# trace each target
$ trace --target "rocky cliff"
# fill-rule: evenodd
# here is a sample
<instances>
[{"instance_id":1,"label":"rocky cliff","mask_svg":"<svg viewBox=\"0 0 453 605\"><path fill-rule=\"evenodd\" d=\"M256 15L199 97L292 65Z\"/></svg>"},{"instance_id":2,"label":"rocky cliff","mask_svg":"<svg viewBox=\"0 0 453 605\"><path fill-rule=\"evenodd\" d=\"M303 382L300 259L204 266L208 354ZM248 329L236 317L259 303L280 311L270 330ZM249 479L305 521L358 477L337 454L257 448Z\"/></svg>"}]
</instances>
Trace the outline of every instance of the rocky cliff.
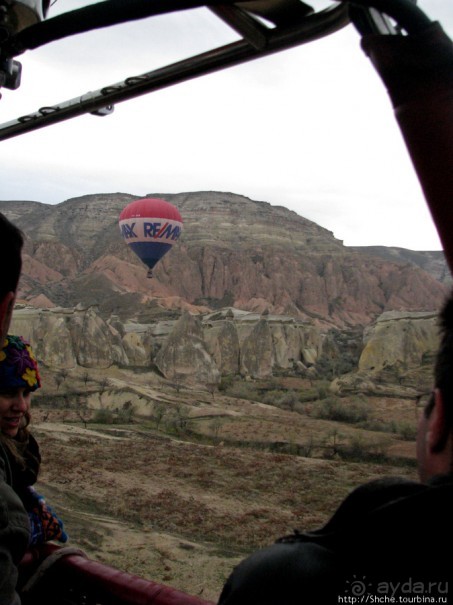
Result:
<instances>
[{"instance_id":1,"label":"rocky cliff","mask_svg":"<svg viewBox=\"0 0 453 605\"><path fill-rule=\"evenodd\" d=\"M34 350L38 359L47 366L56 369L69 369L79 366L89 368L107 368L113 364L126 365L130 362L125 351L120 333L100 317L94 309L66 309L60 308L48 309L18 308L14 313L10 329L11 333L21 335L33 344Z\"/></svg>"},{"instance_id":2,"label":"rocky cliff","mask_svg":"<svg viewBox=\"0 0 453 605\"><path fill-rule=\"evenodd\" d=\"M264 316L231 309L203 316L184 312L179 319L159 321L148 324L130 322L122 323L117 316L104 321L95 308L71 308L36 309L28 307L15 309L10 331L22 335L32 343L39 362L55 370L69 370L77 367L105 369L113 365L132 368L156 369L169 380L206 384L217 384L224 375L239 375L260 378L270 376L276 371L303 373L316 362L322 350L324 335L320 329L310 324L288 317Z\"/></svg>"},{"instance_id":3,"label":"rocky cliff","mask_svg":"<svg viewBox=\"0 0 453 605\"><path fill-rule=\"evenodd\" d=\"M439 333L436 313L419 313L385 312L370 326L365 328L363 339L364 347L358 364L359 369L378 372L388 367L398 367L404 370L419 367L427 360L433 360L439 344Z\"/></svg>"},{"instance_id":4,"label":"rocky cliff","mask_svg":"<svg viewBox=\"0 0 453 605\"><path fill-rule=\"evenodd\" d=\"M155 194L175 204L183 216L184 230L181 240L156 268L154 280L146 279L146 269L121 240L118 227L118 217L123 207L136 198L128 194L99 194L68 200L55 206L34 202L0 202L0 209L22 229L27 236L20 296L25 303L39 307L69 307L97 305L103 318L117 313L122 319L133 317L137 319L156 315L156 302L159 308L204 312L229 306L259 313L266 312L340 326L366 324L383 312L392 310L423 311L438 309L447 289L439 280L412 263L386 259L348 249L327 230L289 210L228 193L199 192L173 195Z\"/></svg>"},{"instance_id":5,"label":"rocky cliff","mask_svg":"<svg viewBox=\"0 0 453 605\"><path fill-rule=\"evenodd\" d=\"M439 281L448 285L452 284L452 277L445 259L443 251L416 251L395 247L373 246L364 246L362 247L351 247L351 249L360 253L378 257L388 261L402 263L407 263L420 268L427 272Z\"/></svg>"},{"instance_id":6,"label":"rocky cliff","mask_svg":"<svg viewBox=\"0 0 453 605\"><path fill-rule=\"evenodd\" d=\"M10 332L20 334L30 341L40 362L54 371L69 370L79 367L101 369L117 366L158 372L169 380L186 384L217 385L223 376L238 376L254 378L266 378L276 374L331 378L341 376L336 388L357 388L357 380L382 382L385 372L396 383L405 375L425 365L430 368L438 343L437 316L433 313L384 313L367 328L344 331L323 329L309 322L289 317L250 313L229 308L215 313L192 315L185 311L178 319L164 320L143 324L132 321L122 322L116 315L104 321L95 308L55 308L50 310L25 307L15 309Z\"/></svg>"},{"instance_id":7,"label":"rocky cliff","mask_svg":"<svg viewBox=\"0 0 453 605\"><path fill-rule=\"evenodd\" d=\"M437 313L428 313L385 312L378 319L364 329L361 353L354 371L336 377L332 383L331 389L339 394L360 393L367 395L381 395L405 397L413 397L415 392L432 388L434 377L434 362L440 339Z\"/></svg>"}]
</instances>

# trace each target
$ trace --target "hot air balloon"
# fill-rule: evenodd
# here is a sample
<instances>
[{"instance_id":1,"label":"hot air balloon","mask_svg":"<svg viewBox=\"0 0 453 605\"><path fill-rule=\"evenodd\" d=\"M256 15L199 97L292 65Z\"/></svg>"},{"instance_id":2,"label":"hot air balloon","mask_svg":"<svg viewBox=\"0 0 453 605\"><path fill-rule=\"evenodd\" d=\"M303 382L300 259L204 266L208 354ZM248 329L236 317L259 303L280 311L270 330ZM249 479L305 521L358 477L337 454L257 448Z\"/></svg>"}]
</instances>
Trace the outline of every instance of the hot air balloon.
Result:
<instances>
[{"instance_id":1,"label":"hot air balloon","mask_svg":"<svg viewBox=\"0 0 453 605\"><path fill-rule=\"evenodd\" d=\"M182 229L182 218L177 208L168 202L158 198L145 198L130 203L122 211L119 218L119 225L121 233L125 241L133 251L149 268L147 276L152 278L152 269L157 263L171 248L181 235Z\"/></svg>"}]
</instances>

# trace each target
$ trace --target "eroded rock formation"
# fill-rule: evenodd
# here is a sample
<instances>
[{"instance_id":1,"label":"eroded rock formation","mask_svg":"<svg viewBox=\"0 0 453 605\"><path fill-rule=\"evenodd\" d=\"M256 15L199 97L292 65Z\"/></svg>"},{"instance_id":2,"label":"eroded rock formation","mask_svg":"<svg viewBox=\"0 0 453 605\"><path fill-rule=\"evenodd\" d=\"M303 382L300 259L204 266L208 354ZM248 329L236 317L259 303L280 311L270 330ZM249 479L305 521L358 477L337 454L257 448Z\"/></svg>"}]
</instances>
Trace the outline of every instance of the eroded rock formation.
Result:
<instances>
[{"instance_id":1,"label":"eroded rock formation","mask_svg":"<svg viewBox=\"0 0 453 605\"><path fill-rule=\"evenodd\" d=\"M308 369L325 373L327 366L336 374L358 371L367 379L385 371L402 372L417 368L433 358L438 346L437 314L433 313L385 313L363 331L363 344L359 342L362 331L356 328L348 334L337 330L327 331L314 323L283 316L250 313L231 308L203 315L193 315L186 311L179 319L141 323L130 321L123 323L116 315L105 321L95 308L75 308L37 309L26 307L15 309L10 331L23 336L32 343L38 359L47 366L56 369L69 369L79 366L87 368L107 368L113 365L133 368L156 368L169 380L210 385L218 384L222 376L237 375L254 378L270 377L277 372L304 375Z\"/></svg>"},{"instance_id":2,"label":"eroded rock formation","mask_svg":"<svg viewBox=\"0 0 453 605\"><path fill-rule=\"evenodd\" d=\"M156 365L166 378L175 380L180 379L186 382L196 381L206 384L218 384L220 377L220 373L213 359L207 351L200 320L185 311L179 320L174 324L173 328L164 344L157 354L155 360Z\"/></svg>"},{"instance_id":3,"label":"eroded rock formation","mask_svg":"<svg viewBox=\"0 0 453 605\"><path fill-rule=\"evenodd\" d=\"M390 366L398 366L404 369L421 366L424 358L432 358L438 349L439 341L439 333L436 313L419 313L385 312L374 323L364 330L364 347L359 362L359 370L378 371Z\"/></svg>"},{"instance_id":4,"label":"eroded rock formation","mask_svg":"<svg viewBox=\"0 0 453 605\"><path fill-rule=\"evenodd\" d=\"M97 313L95 309L66 309L58 308L50 310L41 310L29 308L15 310L9 332L21 335L32 343L36 354L39 360L48 366L57 369L69 369L78 366L89 368L107 368L114 364L125 365L128 361L120 335L113 327L108 325Z\"/></svg>"},{"instance_id":5,"label":"eroded rock formation","mask_svg":"<svg viewBox=\"0 0 453 605\"><path fill-rule=\"evenodd\" d=\"M50 310L18 307L15 311L10 331L22 335L32 343L39 361L54 369L69 369L79 366L89 368L107 368L113 365L135 368L151 368L155 366L167 379L216 385L222 376L241 374L257 378L271 376L275 370L303 369L314 364L322 348L323 338L321 330L316 326L286 317L262 316L230 309L203 317L184 312L178 320L162 321L146 324L131 322L122 323L115 315L105 322L95 308L57 308Z\"/></svg>"}]
</instances>

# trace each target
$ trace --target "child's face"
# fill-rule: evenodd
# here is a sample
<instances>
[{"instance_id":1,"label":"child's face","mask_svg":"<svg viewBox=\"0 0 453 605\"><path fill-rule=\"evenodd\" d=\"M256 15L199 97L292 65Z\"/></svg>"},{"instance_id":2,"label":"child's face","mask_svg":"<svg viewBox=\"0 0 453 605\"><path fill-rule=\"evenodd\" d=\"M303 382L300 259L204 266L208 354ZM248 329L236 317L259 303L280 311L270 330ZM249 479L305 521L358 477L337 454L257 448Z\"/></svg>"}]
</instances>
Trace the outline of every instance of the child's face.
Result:
<instances>
[{"instance_id":1,"label":"child's face","mask_svg":"<svg viewBox=\"0 0 453 605\"><path fill-rule=\"evenodd\" d=\"M0 431L6 435L13 437L17 436L18 431L22 424L25 413L29 411L31 399L31 391L23 387L8 388L0 389Z\"/></svg>"}]
</instances>

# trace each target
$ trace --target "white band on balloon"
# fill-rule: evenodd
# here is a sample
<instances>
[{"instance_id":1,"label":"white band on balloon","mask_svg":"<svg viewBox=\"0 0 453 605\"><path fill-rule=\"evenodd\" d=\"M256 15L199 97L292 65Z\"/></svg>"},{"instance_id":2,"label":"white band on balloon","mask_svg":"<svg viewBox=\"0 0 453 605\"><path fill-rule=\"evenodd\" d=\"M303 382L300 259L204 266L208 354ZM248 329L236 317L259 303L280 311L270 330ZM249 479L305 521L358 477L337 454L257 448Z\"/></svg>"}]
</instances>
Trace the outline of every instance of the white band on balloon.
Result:
<instances>
[{"instance_id":1,"label":"white band on balloon","mask_svg":"<svg viewBox=\"0 0 453 605\"><path fill-rule=\"evenodd\" d=\"M167 243L172 243L178 240L182 231L182 222L170 219L146 217L147 218L135 217L120 220L119 225L122 236L127 244L142 242Z\"/></svg>"}]
</instances>

